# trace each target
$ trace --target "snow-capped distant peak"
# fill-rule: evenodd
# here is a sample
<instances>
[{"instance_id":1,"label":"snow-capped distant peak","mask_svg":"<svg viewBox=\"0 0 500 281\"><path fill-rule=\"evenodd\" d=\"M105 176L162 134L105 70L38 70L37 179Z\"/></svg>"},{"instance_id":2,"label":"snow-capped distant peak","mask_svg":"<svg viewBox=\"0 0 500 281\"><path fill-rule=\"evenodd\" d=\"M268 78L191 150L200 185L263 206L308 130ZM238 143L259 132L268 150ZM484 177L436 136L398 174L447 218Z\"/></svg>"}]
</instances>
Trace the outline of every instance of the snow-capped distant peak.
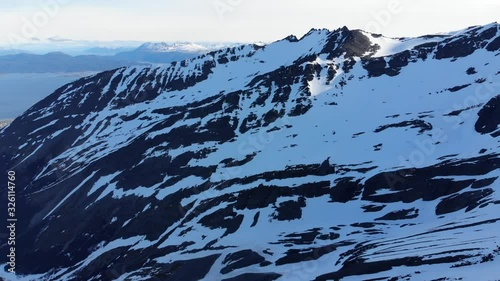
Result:
<instances>
[{"instance_id":1,"label":"snow-capped distant peak","mask_svg":"<svg viewBox=\"0 0 500 281\"><path fill-rule=\"evenodd\" d=\"M196 52L207 51L210 49L207 47L202 45L189 42L177 42L173 43L159 42L151 42L143 44L139 48L139 50L151 52L178 52L176 51L183 52Z\"/></svg>"}]
</instances>

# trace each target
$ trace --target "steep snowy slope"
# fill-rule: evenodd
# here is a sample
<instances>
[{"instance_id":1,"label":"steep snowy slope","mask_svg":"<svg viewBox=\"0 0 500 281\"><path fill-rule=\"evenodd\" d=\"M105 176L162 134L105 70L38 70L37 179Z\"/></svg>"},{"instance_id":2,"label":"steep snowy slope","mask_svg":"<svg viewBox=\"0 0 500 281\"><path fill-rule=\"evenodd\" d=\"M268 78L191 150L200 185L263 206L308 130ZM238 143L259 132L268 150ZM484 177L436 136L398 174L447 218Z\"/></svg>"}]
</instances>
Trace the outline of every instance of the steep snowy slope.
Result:
<instances>
[{"instance_id":1,"label":"steep snowy slope","mask_svg":"<svg viewBox=\"0 0 500 281\"><path fill-rule=\"evenodd\" d=\"M500 275L500 196L498 192L500 117L499 81L500 26L494 23L444 35L394 39L357 30L312 30L301 39L291 36L268 45L246 45L217 51L159 68L129 67L101 73L63 86L0 132L1 171L16 170L18 187L17 274L25 280L444 280L493 280ZM15 280L10 274L2 273L5 278Z\"/></svg>"}]
</instances>

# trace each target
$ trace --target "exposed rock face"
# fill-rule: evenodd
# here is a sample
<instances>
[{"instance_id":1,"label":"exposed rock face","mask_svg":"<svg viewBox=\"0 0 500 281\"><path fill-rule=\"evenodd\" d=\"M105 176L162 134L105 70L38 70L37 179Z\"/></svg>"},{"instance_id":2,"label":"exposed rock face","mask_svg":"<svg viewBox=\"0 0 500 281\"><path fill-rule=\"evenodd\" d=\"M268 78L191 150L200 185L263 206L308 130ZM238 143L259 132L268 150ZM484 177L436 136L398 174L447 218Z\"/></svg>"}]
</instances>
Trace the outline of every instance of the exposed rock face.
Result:
<instances>
[{"instance_id":1,"label":"exposed rock face","mask_svg":"<svg viewBox=\"0 0 500 281\"><path fill-rule=\"evenodd\" d=\"M493 137L497 137L500 133L499 129L500 121L500 96L496 96L486 103L486 104L478 113L479 117L475 125L476 131L483 134L491 133Z\"/></svg>"},{"instance_id":2,"label":"exposed rock face","mask_svg":"<svg viewBox=\"0 0 500 281\"><path fill-rule=\"evenodd\" d=\"M0 171L16 170L18 218L17 241L18 273L42 280L336 280L346 277L374 280L468 278L482 270L486 277L498 268L491 261L499 258L500 198L498 191L499 163L499 24L492 24L445 35L416 38L391 39L357 30L312 30L301 39L292 36L268 45L246 45L217 51L159 68L139 67L122 68L87 77L59 89L0 131ZM6 199L2 182L1 204Z\"/></svg>"}]
</instances>

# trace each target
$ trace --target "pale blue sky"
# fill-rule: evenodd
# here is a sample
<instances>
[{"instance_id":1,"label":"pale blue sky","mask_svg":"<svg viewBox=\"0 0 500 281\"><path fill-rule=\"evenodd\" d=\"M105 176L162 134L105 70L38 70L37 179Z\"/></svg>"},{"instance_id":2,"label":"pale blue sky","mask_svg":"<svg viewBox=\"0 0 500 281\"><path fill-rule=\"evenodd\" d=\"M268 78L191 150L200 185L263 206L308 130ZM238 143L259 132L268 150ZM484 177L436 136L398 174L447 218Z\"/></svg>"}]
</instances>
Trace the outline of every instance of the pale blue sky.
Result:
<instances>
[{"instance_id":1,"label":"pale blue sky","mask_svg":"<svg viewBox=\"0 0 500 281\"><path fill-rule=\"evenodd\" d=\"M448 1L426 0L364 0L344 1L322 0L150 0L2 0L0 4L0 43L4 44L10 40L30 37L45 38L56 36L81 40L194 41L233 41L246 42L278 40L290 34L301 36L311 28L325 28L334 29L345 25L351 28L358 28L381 33L390 36L411 36L456 30L469 26L499 21L500 9L500 1L490 0L460 1L454 1L454 5Z\"/></svg>"}]
</instances>

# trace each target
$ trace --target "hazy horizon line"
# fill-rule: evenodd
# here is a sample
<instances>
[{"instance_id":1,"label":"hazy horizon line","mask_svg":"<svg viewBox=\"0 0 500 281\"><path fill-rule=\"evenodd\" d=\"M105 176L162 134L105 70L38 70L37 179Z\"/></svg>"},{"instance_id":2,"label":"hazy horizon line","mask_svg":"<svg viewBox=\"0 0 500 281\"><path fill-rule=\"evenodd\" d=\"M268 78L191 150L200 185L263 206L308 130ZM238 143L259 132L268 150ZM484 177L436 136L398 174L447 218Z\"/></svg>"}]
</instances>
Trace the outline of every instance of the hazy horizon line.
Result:
<instances>
[{"instance_id":1,"label":"hazy horizon line","mask_svg":"<svg viewBox=\"0 0 500 281\"><path fill-rule=\"evenodd\" d=\"M335 31L343 28L347 28L350 30L360 30L368 33L379 34L387 38L416 38L424 36L448 34L468 29L473 27L493 25L499 23L496 21L486 23L468 26L459 29L451 30L444 30L440 32L431 32L410 36L389 36L383 33L374 33L361 28L350 28L346 25L334 29L323 27L322 28L316 27L310 28L308 31L301 35L291 33L283 37L272 40L216 40L212 41L204 40L185 40L181 39L177 40L163 40L159 39L151 40L123 39L112 39L108 40L90 39L75 39L63 37L57 35L43 38L34 38L30 41L20 42L16 44L19 46L27 46L39 44L50 45L54 45L54 46L74 43L101 44L138 44L140 45L148 43L162 43L173 44L180 43L203 44L211 45L222 44L244 44L263 43L268 44L282 40L290 36L294 36L300 39L312 31L317 30L322 30ZM0 49L7 50L15 50L15 48L5 48L8 47L13 47L13 44L8 42L0 42ZM114 46L99 46L97 45L93 47L112 48ZM118 45L114 48L122 48L127 47L126 45ZM54 40L54 38L60 38L60 40ZM76 45L75 48L80 46Z\"/></svg>"}]
</instances>

